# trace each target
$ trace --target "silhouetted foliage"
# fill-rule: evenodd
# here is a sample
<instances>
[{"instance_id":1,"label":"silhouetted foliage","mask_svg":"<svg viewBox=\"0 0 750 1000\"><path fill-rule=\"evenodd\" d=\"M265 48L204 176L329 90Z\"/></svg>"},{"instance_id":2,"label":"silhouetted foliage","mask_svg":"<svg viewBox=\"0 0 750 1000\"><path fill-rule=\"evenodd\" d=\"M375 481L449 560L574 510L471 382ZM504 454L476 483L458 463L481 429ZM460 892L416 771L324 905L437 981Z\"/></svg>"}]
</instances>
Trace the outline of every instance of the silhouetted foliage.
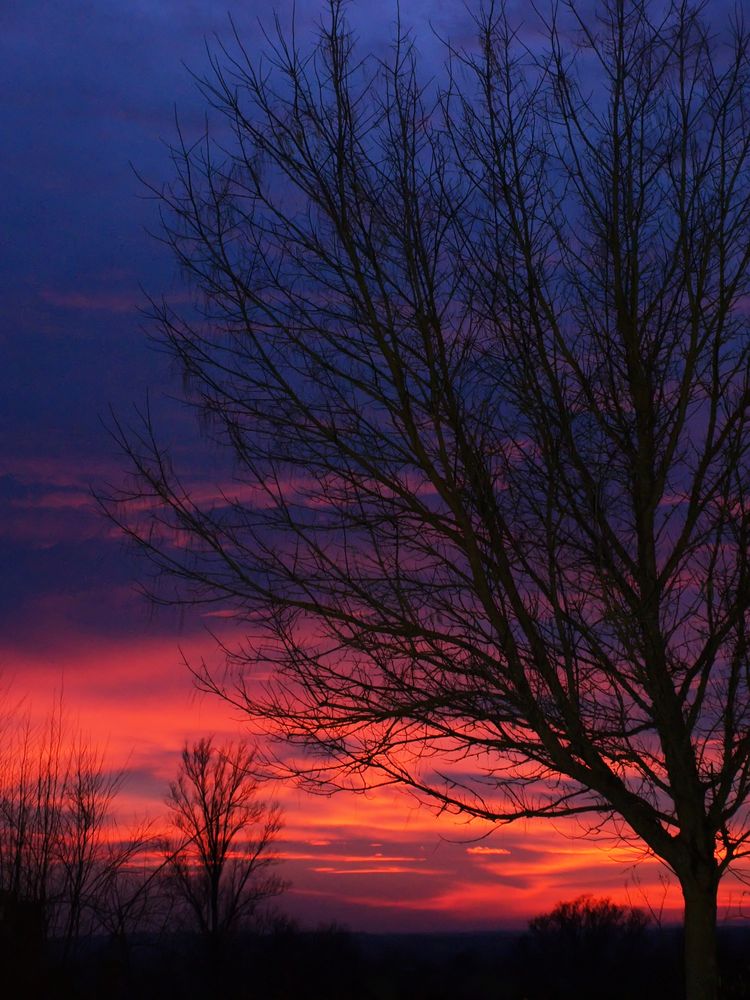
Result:
<instances>
[{"instance_id":1,"label":"silhouetted foliage","mask_svg":"<svg viewBox=\"0 0 750 1000\"><path fill-rule=\"evenodd\" d=\"M165 239L197 291L194 311L153 304L162 340L183 368L185 400L203 415L208 436L235 459L226 481L191 492L150 424L119 434L135 479L107 508L170 579L156 600L221 604L249 623L250 639L230 650L227 676L197 668L203 683L307 753L295 762L301 780L360 789L378 781L401 783L450 810L494 821L591 813L644 843L676 873L684 896L689 1000L714 1000L716 901L720 877L747 853L750 834L750 676L746 626L750 607L750 391L747 298L750 288L750 54L747 25L737 16L713 31L701 6L677 0L613 0L549 3L532 47L502 1L479 8L474 47L449 46L444 86L421 82L414 44L399 24L389 56L363 58L345 22L343 2L335 1L310 53L279 31L261 65L238 43L215 54L202 91L226 127L217 142L182 142L173 150L177 179L160 190Z\"/></svg>"}]
</instances>

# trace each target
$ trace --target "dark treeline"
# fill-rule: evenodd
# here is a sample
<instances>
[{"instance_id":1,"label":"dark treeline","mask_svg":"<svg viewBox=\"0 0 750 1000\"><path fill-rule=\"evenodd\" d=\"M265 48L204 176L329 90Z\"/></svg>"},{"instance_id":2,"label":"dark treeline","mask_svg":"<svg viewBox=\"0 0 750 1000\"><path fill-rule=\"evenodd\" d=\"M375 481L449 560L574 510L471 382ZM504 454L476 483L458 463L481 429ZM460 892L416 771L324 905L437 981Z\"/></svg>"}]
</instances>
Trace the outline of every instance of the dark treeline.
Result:
<instances>
[{"instance_id":1,"label":"dark treeline","mask_svg":"<svg viewBox=\"0 0 750 1000\"><path fill-rule=\"evenodd\" d=\"M72 998L84 1000L207 1000L382 1000L601 1000L682 1000L685 994L682 966L682 932L677 928L644 927L635 938L615 927L600 929L600 933L569 936L561 927L552 935L538 935L533 928L524 933L356 935L334 926L305 932L281 918L233 937L217 969L203 939L195 933L129 934L125 949L111 937L98 935L82 941L75 964L62 971L49 961L46 976L24 982L13 996L54 1000ZM723 928L719 936L722 999L745 1000L750 993L750 936L746 928Z\"/></svg>"},{"instance_id":2,"label":"dark treeline","mask_svg":"<svg viewBox=\"0 0 750 1000\"><path fill-rule=\"evenodd\" d=\"M214 980L225 963L232 940L263 920L263 905L286 887L271 870L277 860L272 848L282 822L279 808L262 800L254 769L255 749L245 742L219 744L209 737L184 747L175 780L165 787L165 815L121 825L114 809L126 772L109 769L104 752L70 721L60 699L42 722L32 721L31 713L11 710L4 713L0 746L0 959L4 996L32 997L140 995L124 991L133 961L143 970L150 968L146 953L159 956L157 964L168 969L174 942L191 941L189 951L205 960Z\"/></svg>"}]
</instances>

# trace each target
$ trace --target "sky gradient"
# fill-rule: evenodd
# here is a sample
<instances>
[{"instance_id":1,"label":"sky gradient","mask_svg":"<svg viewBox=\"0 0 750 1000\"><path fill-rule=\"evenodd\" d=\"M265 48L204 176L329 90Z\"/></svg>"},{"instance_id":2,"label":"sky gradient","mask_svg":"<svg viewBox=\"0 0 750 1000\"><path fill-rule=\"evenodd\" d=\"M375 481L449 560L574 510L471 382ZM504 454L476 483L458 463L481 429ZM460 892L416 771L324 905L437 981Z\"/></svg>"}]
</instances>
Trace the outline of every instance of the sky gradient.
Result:
<instances>
[{"instance_id":1,"label":"sky gradient","mask_svg":"<svg viewBox=\"0 0 750 1000\"><path fill-rule=\"evenodd\" d=\"M175 772L183 741L211 732L237 737L243 725L223 704L196 695L182 660L214 655L206 618L151 609L133 588L144 568L94 508L90 490L122 482L124 464L107 429L111 409L126 421L148 396L172 449L192 457L197 482L210 482L210 462L185 415L171 405L167 396L178 384L167 360L148 344L141 313L146 293L181 295L180 279L168 254L146 231L159 228L156 208L134 171L157 184L171 176L167 142L173 139L175 107L187 135L199 134L204 110L186 65L199 74L206 67L205 38L227 33L226 5L202 0L110 0L106 3L8 2L0 14L7 93L0 109L4 156L0 159L2 266L0 445L0 672L15 697L26 696L41 711L62 686L67 708L129 775L119 805L121 817L163 813L166 785ZM467 929L511 925L586 891L677 914L677 892L662 887L662 869L636 847L619 846L613 834L597 838L576 824L521 823L498 831L435 815L404 794L380 791L363 797L312 798L288 786L272 790L287 810L280 873L294 885L279 907L310 925L336 920L363 930ZM461 4L422 0L407 5L425 61L434 58L438 43L425 24L458 40L469 35L471 26ZM371 5L357 2L350 15L361 40L377 49L387 43L389 17L372 20ZM251 50L261 44L255 14L268 12L266 4L251 0L231 12ZM321 7L313 0L296 3L299 34L311 32ZM724 912L741 907L743 887L726 880ZM286 0L278 5L283 21L292 8Z\"/></svg>"}]
</instances>

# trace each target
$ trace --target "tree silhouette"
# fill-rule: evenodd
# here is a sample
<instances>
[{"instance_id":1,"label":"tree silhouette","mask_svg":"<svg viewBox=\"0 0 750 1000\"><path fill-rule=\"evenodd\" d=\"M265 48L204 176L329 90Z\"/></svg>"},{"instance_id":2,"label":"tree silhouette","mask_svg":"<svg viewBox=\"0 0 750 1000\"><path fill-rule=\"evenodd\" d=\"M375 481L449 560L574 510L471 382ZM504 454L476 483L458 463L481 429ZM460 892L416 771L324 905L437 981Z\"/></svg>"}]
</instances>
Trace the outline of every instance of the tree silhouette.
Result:
<instances>
[{"instance_id":1,"label":"tree silhouette","mask_svg":"<svg viewBox=\"0 0 750 1000\"><path fill-rule=\"evenodd\" d=\"M58 698L44 721L35 725L26 712L9 710L3 722L3 744L0 753L0 891L4 911L39 936L39 963L42 943L55 939L63 965L72 959L81 940L106 926L107 896L114 883L123 879L134 860L142 853L149 841L148 825L142 825L122 838L112 815L114 803L123 781L123 773L108 769L103 752L79 730L74 728L67 717L62 698ZM15 961L25 950L12 939L8 961ZM28 968L19 968L19 974L30 975Z\"/></svg>"},{"instance_id":2,"label":"tree silhouette","mask_svg":"<svg viewBox=\"0 0 750 1000\"><path fill-rule=\"evenodd\" d=\"M197 927L208 943L212 957L219 959L222 946L232 932L247 924L262 902L281 893L286 885L267 870L277 862L270 849L281 825L280 809L258 799L259 783L253 771L255 750L247 743L216 745L210 737L183 749L178 778L171 784L167 800L171 823L180 837L179 843L167 847L167 857L180 896L187 904Z\"/></svg>"},{"instance_id":3,"label":"tree silhouette","mask_svg":"<svg viewBox=\"0 0 750 1000\"><path fill-rule=\"evenodd\" d=\"M586 814L615 818L623 835L637 837L677 875L684 895L688 997L716 996L715 922L718 881L747 850L750 765L750 694L746 620L750 601L750 501L747 303L750 250L750 88L747 32L739 19L712 36L699 8L680 1L602 0L591 15L577 2L553 4L539 26L545 41L530 49L500 2L477 15L477 45L465 51L449 45L446 84L420 83L414 44L399 27L388 58L361 58L337 1L308 55L279 30L264 64L254 61L240 45L218 51L202 90L232 134L174 148L177 181L161 191L165 238L196 289L195 312L154 304L163 341L182 365L186 400L204 415L207 435L233 456L232 472L211 494L182 482L151 424L119 431L135 483L103 503L178 586L156 598L231 607L251 633L222 678L197 666L203 682L301 749L297 772L304 780L363 788L378 780L405 784L443 807L492 821Z\"/></svg>"}]
</instances>

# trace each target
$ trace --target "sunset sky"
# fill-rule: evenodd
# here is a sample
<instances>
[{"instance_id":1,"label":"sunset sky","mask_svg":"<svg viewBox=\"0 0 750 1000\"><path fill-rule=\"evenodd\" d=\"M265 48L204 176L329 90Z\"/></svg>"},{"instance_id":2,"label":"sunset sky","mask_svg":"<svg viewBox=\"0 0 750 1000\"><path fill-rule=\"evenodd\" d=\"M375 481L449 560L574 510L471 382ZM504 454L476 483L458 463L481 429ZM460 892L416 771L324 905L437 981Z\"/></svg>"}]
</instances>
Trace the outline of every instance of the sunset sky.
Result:
<instances>
[{"instance_id":1,"label":"sunset sky","mask_svg":"<svg viewBox=\"0 0 750 1000\"><path fill-rule=\"evenodd\" d=\"M61 687L68 709L129 775L119 806L123 824L132 816L164 812L163 798L184 741L210 732L237 737L243 722L221 703L197 696L182 660L215 656L206 618L152 609L134 588L146 569L93 507L90 489L123 482L124 464L107 430L110 409L126 422L148 395L173 450L192 457L196 484L211 477L191 423L166 398L180 386L167 359L149 346L140 312L147 292L181 294L180 278L166 250L146 233L159 227L156 208L134 171L156 184L172 176L166 143L173 139L175 108L186 135L198 136L205 113L186 66L198 73L206 67L205 38L227 33L227 6L251 50L261 47L256 16L268 17L271 8L260 0L236 4L204 0L5 0L0 15L5 83L0 112L3 139L0 166L3 264L0 276L2 298L0 424L0 667L4 684L42 710ZM470 929L511 925L586 891L645 906L677 908L677 894L662 886L663 868L610 835L598 837L576 824L529 823L495 830L435 815L404 794L380 791L364 797L313 798L289 786L271 789L287 810L280 873L294 884L279 906L308 925L338 920L357 930ZM423 60L435 59L439 44L429 28L455 39L470 37L470 22L462 4L449 0L413 0L402 9L417 29ZM355 1L349 13L362 43L378 48L388 40L391 7ZM315 0L297 0L298 35L311 32L321 9ZM725 911L741 907L743 886L728 879L724 889ZM291 12L291 0L278 0L282 19Z\"/></svg>"}]
</instances>

